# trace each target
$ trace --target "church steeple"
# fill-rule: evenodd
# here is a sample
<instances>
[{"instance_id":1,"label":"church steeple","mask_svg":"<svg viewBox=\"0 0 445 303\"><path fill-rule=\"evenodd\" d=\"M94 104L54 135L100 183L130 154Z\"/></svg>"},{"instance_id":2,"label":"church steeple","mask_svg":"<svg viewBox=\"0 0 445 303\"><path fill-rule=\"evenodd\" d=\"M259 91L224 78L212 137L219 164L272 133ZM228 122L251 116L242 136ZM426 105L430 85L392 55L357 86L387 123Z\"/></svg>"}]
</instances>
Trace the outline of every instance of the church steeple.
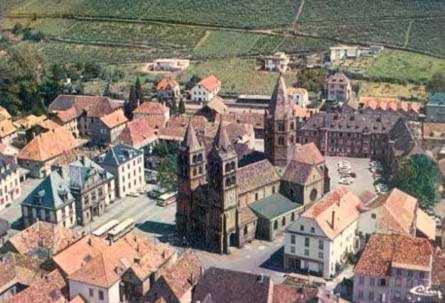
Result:
<instances>
[{"instance_id":1,"label":"church steeple","mask_svg":"<svg viewBox=\"0 0 445 303\"><path fill-rule=\"evenodd\" d=\"M223 122L221 121L218 127L218 130L214 140L214 147L218 150L224 152L229 152L233 150L233 147L227 134L225 127L223 126Z\"/></svg>"},{"instance_id":2,"label":"church steeple","mask_svg":"<svg viewBox=\"0 0 445 303\"><path fill-rule=\"evenodd\" d=\"M283 119L287 115L293 112L293 108L291 100L288 96L286 84L284 78L282 74L280 74L276 84L273 91L271 99L269 105L269 113L276 119Z\"/></svg>"},{"instance_id":3,"label":"church steeple","mask_svg":"<svg viewBox=\"0 0 445 303\"><path fill-rule=\"evenodd\" d=\"M196 136L196 134L192 125L191 121L190 121L187 127L183 142L182 141L183 146L188 148L190 152L193 152L201 149L201 145L199 141Z\"/></svg>"}]
</instances>

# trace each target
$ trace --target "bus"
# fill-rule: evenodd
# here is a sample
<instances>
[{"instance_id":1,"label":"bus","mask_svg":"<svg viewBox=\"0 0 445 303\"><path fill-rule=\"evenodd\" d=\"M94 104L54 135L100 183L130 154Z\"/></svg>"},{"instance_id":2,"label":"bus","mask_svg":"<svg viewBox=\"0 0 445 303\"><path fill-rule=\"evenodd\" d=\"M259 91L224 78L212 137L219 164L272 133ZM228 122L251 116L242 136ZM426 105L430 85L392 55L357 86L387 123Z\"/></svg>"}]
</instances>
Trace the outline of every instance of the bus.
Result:
<instances>
[{"instance_id":1,"label":"bus","mask_svg":"<svg viewBox=\"0 0 445 303\"><path fill-rule=\"evenodd\" d=\"M169 192L160 195L157 200L157 205L162 206L166 206L170 204L175 203L176 201L177 192Z\"/></svg>"},{"instance_id":2,"label":"bus","mask_svg":"<svg viewBox=\"0 0 445 303\"><path fill-rule=\"evenodd\" d=\"M125 235L129 232L134 228L135 224L134 220L131 218L127 218L116 226L112 228L112 229L108 231L108 239L114 242L116 241Z\"/></svg>"},{"instance_id":3,"label":"bus","mask_svg":"<svg viewBox=\"0 0 445 303\"><path fill-rule=\"evenodd\" d=\"M93 235L98 237L102 237L106 235L108 231L109 231L117 225L119 224L119 221L114 219L101 226L92 232Z\"/></svg>"}]
</instances>

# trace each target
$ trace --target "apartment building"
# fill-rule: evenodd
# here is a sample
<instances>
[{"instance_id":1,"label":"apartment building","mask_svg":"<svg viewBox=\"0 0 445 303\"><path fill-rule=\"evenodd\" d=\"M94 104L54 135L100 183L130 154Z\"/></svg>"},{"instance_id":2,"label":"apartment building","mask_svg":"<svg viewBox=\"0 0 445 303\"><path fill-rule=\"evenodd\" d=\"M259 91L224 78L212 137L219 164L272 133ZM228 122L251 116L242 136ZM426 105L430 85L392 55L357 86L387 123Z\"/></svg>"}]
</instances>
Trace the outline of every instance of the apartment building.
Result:
<instances>
[{"instance_id":1,"label":"apartment building","mask_svg":"<svg viewBox=\"0 0 445 303\"><path fill-rule=\"evenodd\" d=\"M18 198L21 194L21 190L19 169L16 158L13 156L11 156L0 154L0 210L3 209L14 200Z\"/></svg>"},{"instance_id":2,"label":"apartment building","mask_svg":"<svg viewBox=\"0 0 445 303\"><path fill-rule=\"evenodd\" d=\"M141 191L142 191L145 184L144 171L144 155L142 151L133 148L127 145L119 144L113 146L106 152L97 158L96 157L96 162L115 177L116 195L121 198L129 194L136 194Z\"/></svg>"},{"instance_id":3,"label":"apartment building","mask_svg":"<svg viewBox=\"0 0 445 303\"><path fill-rule=\"evenodd\" d=\"M199 102L207 102L211 101L215 97L216 97L219 92L221 88L221 82L215 75L210 75L202 80L194 86L191 90L191 97L192 101Z\"/></svg>"},{"instance_id":4,"label":"apartment building","mask_svg":"<svg viewBox=\"0 0 445 303\"><path fill-rule=\"evenodd\" d=\"M325 86L326 88L326 99L331 101L346 102L352 97L352 89L350 81L346 75L342 73L337 73L327 77Z\"/></svg>"}]
</instances>

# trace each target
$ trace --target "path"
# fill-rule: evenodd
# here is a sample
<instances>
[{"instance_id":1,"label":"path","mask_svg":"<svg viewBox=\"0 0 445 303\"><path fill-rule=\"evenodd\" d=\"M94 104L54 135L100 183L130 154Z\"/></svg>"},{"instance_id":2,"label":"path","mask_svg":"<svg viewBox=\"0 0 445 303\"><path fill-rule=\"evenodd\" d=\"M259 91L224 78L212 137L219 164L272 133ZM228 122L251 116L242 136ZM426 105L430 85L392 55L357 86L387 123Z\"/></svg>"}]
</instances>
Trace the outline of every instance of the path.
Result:
<instances>
[{"instance_id":1,"label":"path","mask_svg":"<svg viewBox=\"0 0 445 303\"><path fill-rule=\"evenodd\" d=\"M405 36L405 41L403 47L407 47L408 46L411 34L412 24L413 26L414 20L411 20L406 31Z\"/></svg>"},{"instance_id":2,"label":"path","mask_svg":"<svg viewBox=\"0 0 445 303\"><path fill-rule=\"evenodd\" d=\"M298 22L299 18L301 15L302 14L305 2L305 0L301 0L300 4L297 11L295 19L293 24L293 28L295 32L297 32L298 26Z\"/></svg>"},{"instance_id":3,"label":"path","mask_svg":"<svg viewBox=\"0 0 445 303\"><path fill-rule=\"evenodd\" d=\"M210 31L206 30L204 35L203 36L198 42L195 46L194 48L196 49L203 45L204 42L206 41L210 34Z\"/></svg>"}]
</instances>

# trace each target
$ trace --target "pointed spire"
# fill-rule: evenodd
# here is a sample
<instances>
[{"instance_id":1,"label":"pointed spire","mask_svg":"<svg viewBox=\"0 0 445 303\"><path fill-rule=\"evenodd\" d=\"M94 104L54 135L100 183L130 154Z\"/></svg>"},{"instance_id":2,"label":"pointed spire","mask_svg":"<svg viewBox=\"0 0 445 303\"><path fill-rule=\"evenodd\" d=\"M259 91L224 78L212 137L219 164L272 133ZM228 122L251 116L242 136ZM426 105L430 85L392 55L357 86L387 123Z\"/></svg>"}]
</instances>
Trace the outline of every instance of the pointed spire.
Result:
<instances>
[{"instance_id":1,"label":"pointed spire","mask_svg":"<svg viewBox=\"0 0 445 303\"><path fill-rule=\"evenodd\" d=\"M269 111L272 115L280 117L284 117L286 113L292 112L292 103L288 96L286 84L283 75L280 73L272 95L271 100L269 106Z\"/></svg>"},{"instance_id":2,"label":"pointed spire","mask_svg":"<svg viewBox=\"0 0 445 303\"><path fill-rule=\"evenodd\" d=\"M196 134L192 125L192 123L193 122L189 121L186 131L185 136L183 141L183 145L189 148L190 151L195 151L202 147L199 141L196 136Z\"/></svg>"},{"instance_id":3,"label":"pointed spire","mask_svg":"<svg viewBox=\"0 0 445 303\"><path fill-rule=\"evenodd\" d=\"M214 144L218 149L225 151L229 151L232 149L232 145L228 137L225 127L223 127L223 123L221 119L215 139Z\"/></svg>"}]
</instances>

